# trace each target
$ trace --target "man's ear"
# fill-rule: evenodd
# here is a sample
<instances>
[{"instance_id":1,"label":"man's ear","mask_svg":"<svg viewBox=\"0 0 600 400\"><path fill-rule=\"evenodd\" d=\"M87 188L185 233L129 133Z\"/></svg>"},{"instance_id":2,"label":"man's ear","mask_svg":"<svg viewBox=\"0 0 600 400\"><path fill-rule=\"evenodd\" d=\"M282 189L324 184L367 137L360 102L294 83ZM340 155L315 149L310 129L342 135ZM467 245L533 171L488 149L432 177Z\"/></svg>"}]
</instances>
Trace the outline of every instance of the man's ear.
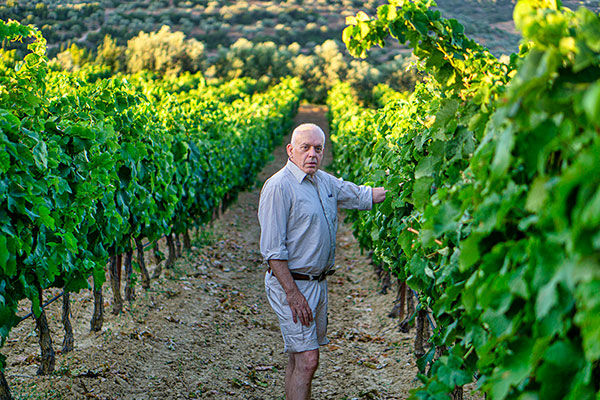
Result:
<instances>
[{"instance_id":1,"label":"man's ear","mask_svg":"<svg viewBox=\"0 0 600 400\"><path fill-rule=\"evenodd\" d=\"M287 144L286 149L287 153L289 158L292 158L292 150L293 148L291 143L289 144Z\"/></svg>"}]
</instances>

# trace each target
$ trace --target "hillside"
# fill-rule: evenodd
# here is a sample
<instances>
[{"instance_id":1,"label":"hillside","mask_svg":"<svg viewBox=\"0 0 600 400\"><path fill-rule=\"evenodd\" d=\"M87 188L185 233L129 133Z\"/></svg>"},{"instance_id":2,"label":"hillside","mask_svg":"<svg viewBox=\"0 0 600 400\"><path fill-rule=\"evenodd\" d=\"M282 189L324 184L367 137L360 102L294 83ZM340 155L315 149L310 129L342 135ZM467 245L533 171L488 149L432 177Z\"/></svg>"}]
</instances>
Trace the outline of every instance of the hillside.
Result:
<instances>
[{"instance_id":1,"label":"hillside","mask_svg":"<svg viewBox=\"0 0 600 400\"><path fill-rule=\"evenodd\" d=\"M49 53L51 57L73 42L95 50L107 34L117 39L118 44L123 45L141 31L158 31L162 25L169 25L172 30L184 32L186 36L204 42L209 51L222 46L228 47L242 37L258 42L269 41L285 45L297 42L306 51L328 39L340 39L346 16L354 15L359 9L373 15L378 6L387 2L383 0L358 1L352 0L330 0L242 1L172 0L168 1L132 0L123 1L111 0L56 1L52 0L8 0L0 9L0 20L15 19L23 23L37 26L48 41ZM516 0L438 0L438 5L445 16L458 19L467 29L468 34L498 54L514 51L517 47L519 39L512 22L512 10ZM582 5L594 9L599 8L596 1L570 1L562 2L571 9Z\"/></svg>"}]
</instances>

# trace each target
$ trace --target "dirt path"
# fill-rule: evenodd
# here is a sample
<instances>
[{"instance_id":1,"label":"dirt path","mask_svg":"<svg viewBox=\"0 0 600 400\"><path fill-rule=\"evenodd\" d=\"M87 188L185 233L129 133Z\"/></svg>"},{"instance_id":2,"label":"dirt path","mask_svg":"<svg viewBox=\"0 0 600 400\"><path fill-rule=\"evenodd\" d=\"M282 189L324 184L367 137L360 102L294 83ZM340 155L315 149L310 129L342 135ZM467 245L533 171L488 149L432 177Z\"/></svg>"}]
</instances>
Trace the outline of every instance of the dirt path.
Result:
<instances>
[{"instance_id":1,"label":"dirt path","mask_svg":"<svg viewBox=\"0 0 600 400\"><path fill-rule=\"evenodd\" d=\"M283 399L284 369L287 361L276 318L269 306L264 293L263 278L265 268L259 252L259 230L256 214L260 187L264 180L283 166L287 158L283 144L274 151L274 160L266 165L259 177L260 185L244 194L211 226L199 233L192 251L183 257L145 292L138 288L137 298L118 317L110 314L112 294L105 285L105 324L101 333L89 333L89 324L93 303L88 291L73 296L73 321L75 332L75 351L57 355L56 373L50 377L36 377L38 347L34 324L31 318L15 328L2 352L9 356L7 376L15 398L112 399ZM416 369L412 353L412 335L399 333L395 321L387 317L395 294L379 295L373 269L360 251L348 224L340 223L338 234L337 274L330 278L330 325L328 334L331 344L322 348L320 366L314 380L313 399L404 399L415 384ZM326 128L325 107L302 106L295 122L314 122ZM56 350L62 341L62 329L60 325L60 303L49 306L49 318ZM326 156L324 166L331 161L330 151ZM25 314L28 305L24 303L21 314Z\"/></svg>"}]
</instances>

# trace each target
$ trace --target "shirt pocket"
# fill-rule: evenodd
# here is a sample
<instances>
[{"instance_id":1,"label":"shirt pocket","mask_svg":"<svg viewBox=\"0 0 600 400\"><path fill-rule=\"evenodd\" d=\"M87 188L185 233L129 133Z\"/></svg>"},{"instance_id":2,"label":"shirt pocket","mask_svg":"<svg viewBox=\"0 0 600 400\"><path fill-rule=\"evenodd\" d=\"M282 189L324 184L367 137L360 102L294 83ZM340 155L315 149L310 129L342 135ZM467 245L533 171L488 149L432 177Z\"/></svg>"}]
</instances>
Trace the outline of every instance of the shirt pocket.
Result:
<instances>
[{"instance_id":1,"label":"shirt pocket","mask_svg":"<svg viewBox=\"0 0 600 400\"><path fill-rule=\"evenodd\" d=\"M330 191L325 194L326 198L325 199L324 206L330 219L334 226L336 226L337 222L337 198L333 192L331 191Z\"/></svg>"}]
</instances>

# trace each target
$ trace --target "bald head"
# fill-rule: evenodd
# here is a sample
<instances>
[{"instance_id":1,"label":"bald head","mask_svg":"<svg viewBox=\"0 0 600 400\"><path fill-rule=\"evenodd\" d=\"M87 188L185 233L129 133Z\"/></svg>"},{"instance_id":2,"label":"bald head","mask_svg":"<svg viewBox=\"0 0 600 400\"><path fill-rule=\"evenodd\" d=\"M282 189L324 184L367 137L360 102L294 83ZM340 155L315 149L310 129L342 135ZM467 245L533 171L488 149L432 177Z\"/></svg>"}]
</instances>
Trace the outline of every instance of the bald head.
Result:
<instances>
[{"instance_id":1,"label":"bald head","mask_svg":"<svg viewBox=\"0 0 600 400\"><path fill-rule=\"evenodd\" d=\"M317 171L320 165L323 155L325 136L321 128L314 124L300 124L292 133L291 143L287 145L287 152L290 160L306 173L313 176Z\"/></svg>"},{"instance_id":2,"label":"bald head","mask_svg":"<svg viewBox=\"0 0 600 400\"><path fill-rule=\"evenodd\" d=\"M292 133L291 142L292 146L298 146L298 138L306 133L315 133L319 135L322 139L322 143L323 147L325 143L325 135L322 129L318 125L311 123L305 123L297 126Z\"/></svg>"}]
</instances>

